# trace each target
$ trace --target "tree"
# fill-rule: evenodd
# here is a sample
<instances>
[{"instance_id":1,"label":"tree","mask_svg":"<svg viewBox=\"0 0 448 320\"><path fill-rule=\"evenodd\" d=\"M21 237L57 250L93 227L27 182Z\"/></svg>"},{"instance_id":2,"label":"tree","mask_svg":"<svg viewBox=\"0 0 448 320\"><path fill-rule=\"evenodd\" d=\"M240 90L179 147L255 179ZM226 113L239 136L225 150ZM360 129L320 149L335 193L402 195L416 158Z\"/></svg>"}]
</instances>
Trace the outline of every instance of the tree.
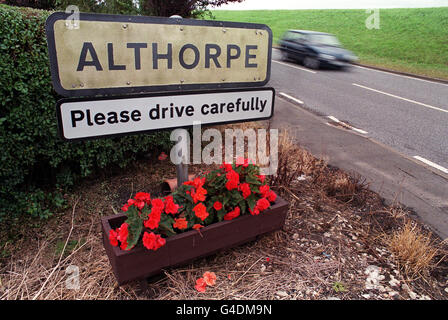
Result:
<instances>
[{"instance_id":1,"label":"tree","mask_svg":"<svg viewBox=\"0 0 448 320\"><path fill-rule=\"evenodd\" d=\"M4 2L5 4L13 6L28 7L40 9L52 9L54 8L56 4L55 5L56 0L5 0Z\"/></svg>"},{"instance_id":2,"label":"tree","mask_svg":"<svg viewBox=\"0 0 448 320\"><path fill-rule=\"evenodd\" d=\"M49 10L54 9L65 11L66 6L73 5L78 7L81 12L87 12L136 15L144 15L168 17L174 15L179 15L185 18L196 18L206 13L210 13L209 8L214 7L218 7L224 4L235 2L241 2L245 0L3 0L6 4L14 6L23 6Z\"/></svg>"},{"instance_id":3,"label":"tree","mask_svg":"<svg viewBox=\"0 0 448 320\"><path fill-rule=\"evenodd\" d=\"M160 16L164 17L168 17L172 15L179 15L185 18L194 18L199 16L207 12L209 7L218 7L224 4L235 2L241 2L244 0L139 0L141 14L146 15Z\"/></svg>"}]
</instances>

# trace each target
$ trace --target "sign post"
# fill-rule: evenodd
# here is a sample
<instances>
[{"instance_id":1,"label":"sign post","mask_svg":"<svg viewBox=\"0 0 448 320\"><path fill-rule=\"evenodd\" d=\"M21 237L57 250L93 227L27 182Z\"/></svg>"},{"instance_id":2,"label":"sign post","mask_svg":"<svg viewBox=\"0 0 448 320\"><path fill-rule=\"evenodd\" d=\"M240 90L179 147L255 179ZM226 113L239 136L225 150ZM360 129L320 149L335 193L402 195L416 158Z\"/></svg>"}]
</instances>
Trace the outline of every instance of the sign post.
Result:
<instances>
[{"instance_id":1,"label":"sign post","mask_svg":"<svg viewBox=\"0 0 448 320\"><path fill-rule=\"evenodd\" d=\"M183 155L179 155L182 157L182 161L178 164L176 165L177 185L177 186L181 186L184 182L188 181L188 159L185 159L187 155L181 154ZM188 146L187 141L188 137L184 131L181 137L181 150L187 150ZM174 19L182 19L182 17L178 15L174 15L169 17L169 18Z\"/></svg>"}]
</instances>

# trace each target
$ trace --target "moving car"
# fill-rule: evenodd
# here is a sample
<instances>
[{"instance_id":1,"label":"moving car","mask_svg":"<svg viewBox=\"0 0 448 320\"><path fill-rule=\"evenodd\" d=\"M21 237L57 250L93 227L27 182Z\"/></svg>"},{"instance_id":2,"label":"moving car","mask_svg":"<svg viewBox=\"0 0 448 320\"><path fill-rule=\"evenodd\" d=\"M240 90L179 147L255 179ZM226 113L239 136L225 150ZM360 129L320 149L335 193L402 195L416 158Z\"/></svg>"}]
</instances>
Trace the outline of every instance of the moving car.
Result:
<instances>
[{"instance_id":1,"label":"moving car","mask_svg":"<svg viewBox=\"0 0 448 320\"><path fill-rule=\"evenodd\" d=\"M351 65L349 64L359 59L351 52L343 48L339 41L334 35L327 33L303 30L287 30L284 34L279 43L282 53L282 57L284 60L289 59L302 62L307 68L317 69L322 66L337 67L342 68Z\"/></svg>"}]
</instances>

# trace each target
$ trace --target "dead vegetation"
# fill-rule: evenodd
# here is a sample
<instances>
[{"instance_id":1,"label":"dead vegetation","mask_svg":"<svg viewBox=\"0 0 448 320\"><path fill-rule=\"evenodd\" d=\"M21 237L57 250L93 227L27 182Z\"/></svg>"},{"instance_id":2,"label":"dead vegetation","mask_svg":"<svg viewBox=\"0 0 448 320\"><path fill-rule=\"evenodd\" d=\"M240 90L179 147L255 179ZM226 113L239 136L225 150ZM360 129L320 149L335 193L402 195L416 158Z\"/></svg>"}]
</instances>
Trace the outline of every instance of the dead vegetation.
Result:
<instances>
[{"instance_id":1,"label":"dead vegetation","mask_svg":"<svg viewBox=\"0 0 448 320\"><path fill-rule=\"evenodd\" d=\"M436 257L439 251L435 244L431 233L423 231L418 225L411 221L406 221L403 227L397 230L387 237L387 242L389 249L392 253L398 264L411 279L419 276L426 275L437 266Z\"/></svg>"},{"instance_id":2,"label":"dead vegetation","mask_svg":"<svg viewBox=\"0 0 448 320\"><path fill-rule=\"evenodd\" d=\"M24 225L21 236L14 242L3 241L0 263L0 299L257 299L324 299L329 298L352 299L448 299L448 264L446 259L447 245L410 218L408 211L398 206L388 207L378 195L368 190L364 181L329 166L294 144L287 132L280 135L279 150L279 172L270 182L279 194L291 203L284 230L260 238L256 241L203 258L183 267L166 269L160 278L152 279L147 293L140 294L137 282L118 288L102 244L99 217L117 212L130 195L140 191L158 192L157 186L165 179L175 176L175 168L164 161L142 160L121 174L79 186L70 197L71 209L36 228ZM201 294L194 289L195 281L206 271L214 271L217 276L216 285ZM79 289L72 276L77 269L79 273ZM191 166L191 172L198 172L205 167Z\"/></svg>"}]
</instances>

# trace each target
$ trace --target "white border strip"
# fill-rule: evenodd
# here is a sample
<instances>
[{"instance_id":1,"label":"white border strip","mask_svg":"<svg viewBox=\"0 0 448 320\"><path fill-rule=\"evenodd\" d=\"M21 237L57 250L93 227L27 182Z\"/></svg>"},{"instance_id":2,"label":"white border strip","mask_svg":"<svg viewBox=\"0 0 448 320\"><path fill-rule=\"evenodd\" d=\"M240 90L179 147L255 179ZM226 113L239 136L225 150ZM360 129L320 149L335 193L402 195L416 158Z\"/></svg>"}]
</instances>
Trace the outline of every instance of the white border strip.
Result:
<instances>
[{"instance_id":1,"label":"white border strip","mask_svg":"<svg viewBox=\"0 0 448 320\"><path fill-rule=\"evenodd\" d=\"M409 99L398 96L388 93L378 90L361 85L354 83L352 83L353 85L369 90L379 93L389 96L399 99L409 102L413 103L432 109L443 112L448 113L448 110L443 109L419 102Z\"/></svg>"},{"instance_id":2,"label":"white border strip","mask_svg":"<svg viewBox=\"0 0 448 320\"><path fill-rule=\"evenodd\" d=\"M287 94L282 92L279 93L279 94L298 103L301 104L305 103L304 102Z\"/></svg>"},{"instance_id":3,"label":"white border strip","mask_svg":"<svg viewBox=\"0 0 448 320\"><path fill-rule=\"evenodd\" d=\"M441 166L426 159L419 156L412 157L422 162L439 170L447 174L448 174L448 169L445 168Z\"/></svg>"}]
</instances>

